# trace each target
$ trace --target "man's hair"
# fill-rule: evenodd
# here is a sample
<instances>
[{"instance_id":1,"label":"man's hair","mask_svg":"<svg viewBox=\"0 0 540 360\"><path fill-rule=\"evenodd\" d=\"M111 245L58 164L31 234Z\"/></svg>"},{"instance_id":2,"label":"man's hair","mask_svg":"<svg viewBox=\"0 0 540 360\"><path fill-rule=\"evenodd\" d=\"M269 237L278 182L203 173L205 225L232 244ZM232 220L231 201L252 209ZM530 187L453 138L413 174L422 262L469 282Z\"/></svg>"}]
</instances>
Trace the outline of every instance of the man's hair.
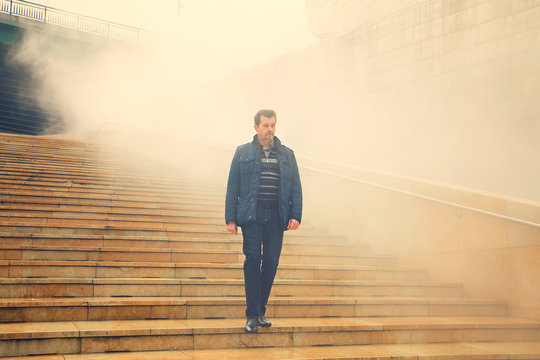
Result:
<instances>
[{"instance_id":1,"label":"man's hair","mask_svg":"<svg viewBox=\"0 0 540 360\"><path fill-rule=\"evenodd\" d=\"M277 120L277 116L275 111L274 110L266 109L262 109L264 110L260 110L255 114L254 118L254 122L258 127L259 125L261 120L261 116L264 116L270 118L276 118L276 122Z\"/></svg>"}]
</instances>

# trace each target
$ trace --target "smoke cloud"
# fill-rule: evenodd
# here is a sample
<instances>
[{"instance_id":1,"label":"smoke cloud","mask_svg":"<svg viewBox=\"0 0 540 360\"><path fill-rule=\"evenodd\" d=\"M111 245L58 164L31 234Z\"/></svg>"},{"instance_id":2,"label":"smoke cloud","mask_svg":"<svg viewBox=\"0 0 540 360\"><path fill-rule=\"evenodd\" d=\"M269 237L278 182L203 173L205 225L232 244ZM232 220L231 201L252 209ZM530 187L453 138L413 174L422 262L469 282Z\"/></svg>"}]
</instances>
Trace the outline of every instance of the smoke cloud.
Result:
<instances>
[{"instance_id":1,"label":"smoke cloud","mask_svg":"<svg viewBox=\"0 0 540 360\"><path fill-rule=\"evenodd\" d=\"M539 151L538 107L529 102L525 107L515 98L531 99L539 92L531 74L537 73L539 62L515 55L510 40L493 38L479 47L467 42L461 30L450 30L445 35L435 26L378 37L377 32L369 27L350 30L350 34L335 38L273 57L275 43L259 35L251 36L248 27L240 37L232 26L219 29L221 23L207 24L208 33L200 38L165 37L151 44L141 45L98 39L82 34L61 35L48 32L28 32L13 58L32 70L44 102L53 103L65 122L67 131L107 146L120 147L225 186L227 167L235 147L252 139L252 116L260 108L273 108L278 112L277 136L294 149L301 161L310 159L329 164L339 163L396 175L401 175L538 201L540 170L534 157ZM307 213L320 224L323 220L333 221L352 206L362 213L353 189L331 195L329 190L344 189L343 184L329 183L305 170ZM267 26L258 12L249 13L250 7L245 4L232 11L252 19L251 29ZM501 24L496 23L475 34L476 38ZM212 21L217 21L216 11L206 10ZM362 172L348 169L347 176ZM261 64L245 62L247 57ZM220 32L215 38L210 32Z\"/></svg>"},{"instance_id":2,"label":"smoke cloud","mask_svg":"<svg viewBox=\"0 0 540 360\"><path fill-rule=\"evenodd\" d=\"M190 175L224 185L227 169L236 146L250 140L253 134L252 121L253 115L259 108L276 108L279 117L287 115L279 111L282 106L271 97L255 102L246 101L245 91L237 82L227 80L227 76L285 49L278 37L268 37L276 27L283 26L281 33L286 32L293 24L277 24L265 27L264 31L255 31L238 36L239 26L232 17L224 24L216 10L223 6L216 3L213 9L207 9L211 2L197 11L207 11L207 31L196 37L188 33L182 36L156 35L153 41L136 44L56 28L52 26L39 30L29 30L24 33L23 40L13 52L12 60L24 66L31 72L39 101L44 107L53 108L63 121L66 132L83 140L97 143L107 149L123 149L148 159L184 169ZM265 12L265 6L250 14L251 5L238 3L229 10L238 19L249 19L254 26L258 23L257 16ZM219 29L219 25L229 25L229 29ZM292 46L290 41L283 41L285 47ZM51 123L50 132L55 130L56 123ZM186 17L183 27L191 26ZM296 44L302 36L296 35Z\"/></svg>"}]
</instances>

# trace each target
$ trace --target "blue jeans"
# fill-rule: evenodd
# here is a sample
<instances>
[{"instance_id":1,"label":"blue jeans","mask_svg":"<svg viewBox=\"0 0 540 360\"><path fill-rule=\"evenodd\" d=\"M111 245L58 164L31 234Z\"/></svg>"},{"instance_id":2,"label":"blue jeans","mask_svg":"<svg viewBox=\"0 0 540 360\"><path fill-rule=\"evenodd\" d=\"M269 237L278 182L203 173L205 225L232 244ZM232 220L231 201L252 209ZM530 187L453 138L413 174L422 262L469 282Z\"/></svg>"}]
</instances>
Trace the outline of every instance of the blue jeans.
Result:
<instances>
[{"instance_id":1,"label":"blue jeans","mask_svg":"<svg viewBox=\"0 0 540 360\"><path fill-rule=\"evenodd\" d=\"M258 207L256 214L256 221L242 226L243 240L243 251L245 255L244 268L244 273L246 300L247 305L246 310L246 315L247 319L255 319L265 314L266 306L276 273L278 265L282 247L283 232L278 208L268 208Z\"/></svg>"}]
</instances>

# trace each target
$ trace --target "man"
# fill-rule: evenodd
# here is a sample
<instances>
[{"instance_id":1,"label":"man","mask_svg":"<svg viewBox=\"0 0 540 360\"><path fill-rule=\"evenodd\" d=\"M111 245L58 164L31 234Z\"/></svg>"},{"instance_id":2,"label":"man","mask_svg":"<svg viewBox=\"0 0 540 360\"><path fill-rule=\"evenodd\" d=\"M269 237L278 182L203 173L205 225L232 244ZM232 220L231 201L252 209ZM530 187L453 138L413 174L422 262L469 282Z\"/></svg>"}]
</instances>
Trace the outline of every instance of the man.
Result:
<instances>
[{"instance_id":1,"label":"man","mask_svg":"<svg viewBox=\"0 0 540 360\"><path fill-rule=\"evenodd\" d=\"M265 317L266 306L277 269L281 250L284 230L297 230L300 224L302 212L302 191L296 159L292 150L281 144L280 140L275 136L276 114L274 110L260 110L255 114L254 123L255 135L252 142L239 146L236 151L232 161L228 180L225 211L226 229L233 234L237 234L237 226L242 227L243 241L243 251L245 255L244 270L246 301L246 320L245 330L248 334L257 332L259 326L268 327L272 325Z\"/></svg>"}]
</instances>

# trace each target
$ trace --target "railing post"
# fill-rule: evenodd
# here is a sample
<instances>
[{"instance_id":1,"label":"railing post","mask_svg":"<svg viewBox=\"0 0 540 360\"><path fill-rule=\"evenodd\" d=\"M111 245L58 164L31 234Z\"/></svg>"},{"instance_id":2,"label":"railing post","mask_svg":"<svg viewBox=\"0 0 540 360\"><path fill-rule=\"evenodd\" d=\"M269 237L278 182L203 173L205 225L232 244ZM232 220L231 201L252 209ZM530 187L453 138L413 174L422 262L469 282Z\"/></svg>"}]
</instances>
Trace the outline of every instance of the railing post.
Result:
<instances>
[{"instance_id":1,"label":"railing post","mask_svg":"<svg viewBox=\"0 0 540 360\"><path fill-rule=\"evenodd\" d=\"M13 5L13 0L10 0L10 12L9 13L11 18Z\"/></svg>"},{"instance_id":2,"label":"railing post","mask_svg":"<svg viewBox=\"0 0 540 360\"><path fill-rule=\"evenodd\" d=\"M46 23L47 21L47 7L45 7L44 10L44 17L43 22Z\"/></svg>"}]
</instances>

